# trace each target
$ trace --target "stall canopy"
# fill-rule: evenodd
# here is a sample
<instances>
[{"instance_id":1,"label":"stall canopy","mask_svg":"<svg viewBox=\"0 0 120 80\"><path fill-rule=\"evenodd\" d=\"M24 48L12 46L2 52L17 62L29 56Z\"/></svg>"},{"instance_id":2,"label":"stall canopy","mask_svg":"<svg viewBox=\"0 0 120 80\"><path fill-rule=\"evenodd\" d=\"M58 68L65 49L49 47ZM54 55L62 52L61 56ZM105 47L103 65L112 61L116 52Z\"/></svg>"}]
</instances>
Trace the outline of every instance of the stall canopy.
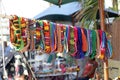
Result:
<instances>
[{"instance_id":1,"label":"stall canopy","mask_svg":"<svg viewBox=\"0 0 120 80\"><path fill-rule=\"evenodd\" d=\"M76 1L80 1L78 0L44 0L51 3L52 3L56 5L64 4Z\"/></svg>"},{"instance_id":2,"label":"stall canopy","mask_svg":"<svg viewBox=\"0 0 120 80\"><path fill-rule=\"evenodd\" d=\"M33 18L43 20L60 21L68 21L72 22L73 20L73 19L72 15L77 12L81 10L82 8L80 2L76 1L73 1L75 2L71 2L66 4L61 5L61 7L60 7L57 5L53 5L51 6L41 13L40 13ZM107 18L112 17L118 17L119 16L117 12L113 11L114 10L105 9L104 12L105 10L105 15ZM98 11L96 17L96 19L100 19L99 10Z\"/></svg>"},{"instance_id":3,"label":"stall canopy","mask_svg":"<svg viewBox=\"0 0 120 80\"><path fill-rule=\"evenodd\" d=\"M76 1L77 2L73 2L66 4L60 6L62 7L56 6L58 5L53 5L51 6L41 13L40 13L33 18L38 19L45 20L43 19L47 20L58 21L72 21L72 14L73 14L78 11L81 10L81 4L80 3Z\"/></svg>"},{"instance_id":4,"label":"stall canopy","mask_svg":"<svg viewBox=\"0 0 120 80\"><path fill-rule=\"evenodd\" d=\"M105 16L106 18L117 17L120 15L115 11L108 9L103 10L105 11ZM97 14L96 19L100 19L99 10L98 10Z\"/></svg>"}]
</instances>

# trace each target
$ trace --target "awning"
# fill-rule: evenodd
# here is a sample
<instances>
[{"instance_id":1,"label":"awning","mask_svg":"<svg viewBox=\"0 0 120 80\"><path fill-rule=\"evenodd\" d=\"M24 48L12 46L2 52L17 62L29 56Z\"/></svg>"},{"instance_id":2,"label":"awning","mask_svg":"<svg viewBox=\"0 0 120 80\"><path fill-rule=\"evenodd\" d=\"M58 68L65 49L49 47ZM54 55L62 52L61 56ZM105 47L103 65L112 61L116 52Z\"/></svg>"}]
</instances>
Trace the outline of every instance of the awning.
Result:
<instances>
[{"instance_id":1,"label":"awning","mask_svg":"<svg viewBox=\"0 0 120 80\"><path fill-rule=\"evenodd\" d=\"M60 6L62 7L56 6L58 5L53 5L51 6L41 13L34 17L36 19L47 20L51 20L55 21L53 20L62 21L72 21L72 16L71 15L80 10L81 10L81 4L78 2L73 2L66 4Z\"/></svg>"},{"instance_id":2,"label":"awning","mask_svg":"<svg viewBox=\"0 0 120 80\"><path fill-rule=\"evenodd\" d=\"M44 0L51 3L57 5L64 4L76 1L80 1L78 0ZM59 4L59 3L60 3L61 4Z\"/></svg>"}]
</instances>

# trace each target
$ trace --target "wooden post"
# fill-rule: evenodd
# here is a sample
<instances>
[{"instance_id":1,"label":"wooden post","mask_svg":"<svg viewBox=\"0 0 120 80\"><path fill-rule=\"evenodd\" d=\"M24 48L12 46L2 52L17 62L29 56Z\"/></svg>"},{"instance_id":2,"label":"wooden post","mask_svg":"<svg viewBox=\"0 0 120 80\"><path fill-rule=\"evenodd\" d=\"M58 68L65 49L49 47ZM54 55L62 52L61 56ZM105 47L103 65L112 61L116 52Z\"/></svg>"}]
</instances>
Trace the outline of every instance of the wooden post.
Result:
<instances>
[{"instance_id":1,"label":"wooden post","mask_svg":"<svg viewBox=\"0 0 120 80\"><path fill-rule=\"evenodd\" d=\"M104 8L104 0L99 0L99 4L98 2L99 6L99 10L100 16L100 22L101 30L105 31L105 21ZM108 59L105 59L104 64L103 62L104 67L103 65L104 69L104 80L108 80L109 77L108 72Z\"/></svg>"}]
</instances>

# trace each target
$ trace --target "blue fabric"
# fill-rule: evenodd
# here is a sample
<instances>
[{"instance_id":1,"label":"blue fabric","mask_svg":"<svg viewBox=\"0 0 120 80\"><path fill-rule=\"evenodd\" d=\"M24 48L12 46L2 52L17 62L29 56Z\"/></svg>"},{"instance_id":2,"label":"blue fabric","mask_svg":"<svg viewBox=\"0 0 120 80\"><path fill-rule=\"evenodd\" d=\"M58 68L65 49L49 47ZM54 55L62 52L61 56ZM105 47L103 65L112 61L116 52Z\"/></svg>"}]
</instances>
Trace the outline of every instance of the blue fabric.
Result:
<instances>
[{"instance_id":1,"label":"blue fabric","mask_svg":"<svg viewBox=\"0 0 120 80\"><path fill-rule=\"evenodd\" d=\"M79 27L77 27L78 31L78 35L77 48L78 52L77 53L76 58L84 58L85 55L84 54L82 50L82 37L81 28Z\"/></svg>"},{"instance_id":2,"label":"blue fabric","mask_svg":"<svg viewBox=\"0 0 120 80\"><path fill-rule=\"evenodd\" d=\"M90 56L92 53L92 30L88 30L90 31L90 54L89 52Z\"/></svg>"},{"instance_id":3,"label":"blue fabric","mask_svg":"<svg viewBox=\"0 0 120 80\"><path fill-rule=\"evenodd\" d=\"M102 32L102 48L106 48L106 36L105 32Z\"/></svg>"},{"instance_id":4,"label":"blue fabric","mask_svg":"<svg viewBox=\"0 0 120 80\"><path fill-rule=\"evenodd\" d=\"M110 40L107 40L107 47L106 54L107 58L111 58L112 56L112 51L113 53L112 48L112 46Z\"/></svg>"},{"instance_id":5,"label":"blue fabric","mask_svg":"<svg viewBox=\"0 0 120 80\"><path fill-rule=\"evenodd\" d=\"M55 24L51 22L50 23L50 30L51 42L51 46L53 50L54 48L55 43L54 45L55 41L54 39L56 39L54 37L56 36L54 35L55 29ZM52 50L52 52L53 52L53 51Z\"/></svg>"}]
</instances>

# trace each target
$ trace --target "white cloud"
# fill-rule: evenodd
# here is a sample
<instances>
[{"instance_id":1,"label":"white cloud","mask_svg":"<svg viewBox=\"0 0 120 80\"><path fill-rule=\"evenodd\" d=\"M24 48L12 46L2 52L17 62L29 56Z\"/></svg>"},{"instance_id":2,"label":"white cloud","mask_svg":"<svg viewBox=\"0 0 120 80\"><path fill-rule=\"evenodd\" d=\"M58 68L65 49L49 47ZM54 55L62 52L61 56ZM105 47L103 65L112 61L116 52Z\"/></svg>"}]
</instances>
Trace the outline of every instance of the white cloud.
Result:
<instances>
[{"instance_id":1,"label":"white cloud","mask_svg":"<svg viewBox=\"0 0 120 80\"><path fill-rule=\"evenodd\" d=\"M112 7L112 0L105 0L105 8L107 8Z\"/></svg>"},{"instance_id":2,"label":"white cloud","mask_svg":"<svg viewBox=\"0 0 120 80\"><path fill-rule=\"evenodd\" d=\"M17 15L22 17L31 18L32 18L36 15L44 10L49 7L49 3L46 2L42 0L3 0L2 3L2 8L3 6L2 12L6 13L8 15Z\"/></svg>"}]
</instances>

